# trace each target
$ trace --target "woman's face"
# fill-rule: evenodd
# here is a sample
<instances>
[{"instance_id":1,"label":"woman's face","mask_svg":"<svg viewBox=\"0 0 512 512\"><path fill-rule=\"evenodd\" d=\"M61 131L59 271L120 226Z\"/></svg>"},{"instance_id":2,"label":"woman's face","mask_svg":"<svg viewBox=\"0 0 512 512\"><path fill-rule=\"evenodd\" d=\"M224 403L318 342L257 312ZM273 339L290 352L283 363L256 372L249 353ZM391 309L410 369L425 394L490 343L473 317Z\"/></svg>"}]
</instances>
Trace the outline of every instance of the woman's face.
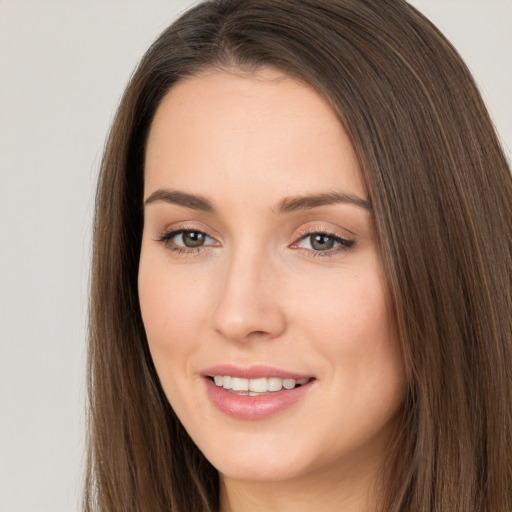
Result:
<instances>
[{"instance_id":1,"label":"woman's face","mask_svg":"<svg viewBox=\"0 0 512 512\"><path fill-rule=\"evenodd\" d=\"M152 358L168 400L196 445L225 478L254 481L278 481L363 473L375 469L383 458L404 393L404 370L391 313L368 198L351 144L331 108L313 89L267 68L254 74L218 72L185 79L173 87L157 110L148 139L145 168L145 218L139 274L140 305Z\"/></svg>"}]
</instances>

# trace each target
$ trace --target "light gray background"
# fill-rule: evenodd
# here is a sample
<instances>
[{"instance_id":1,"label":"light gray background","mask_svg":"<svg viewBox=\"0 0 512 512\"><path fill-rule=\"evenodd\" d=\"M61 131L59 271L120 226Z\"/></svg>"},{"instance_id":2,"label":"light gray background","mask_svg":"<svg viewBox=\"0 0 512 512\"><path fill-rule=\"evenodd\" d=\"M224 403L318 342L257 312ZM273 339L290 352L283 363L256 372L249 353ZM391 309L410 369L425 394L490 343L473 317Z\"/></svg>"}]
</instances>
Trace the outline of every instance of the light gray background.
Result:
<instances>
[{"instance_id":1,"label":"light gray background","mask_svg":"<svg viewBox=\"0 0 512 512\"><path fill-rule=\"evenodd\" d=\"M172 18L193 2L143 0L104 1L0 0L0 512L71 512L79 509L83 442L85 341L91 222L95 179L106 133L123 88L139 58ZM416 0L412 2L431 18L457 47L476 76L509 154L512 147L512 0Z\"/></svg>"}]
</instances>

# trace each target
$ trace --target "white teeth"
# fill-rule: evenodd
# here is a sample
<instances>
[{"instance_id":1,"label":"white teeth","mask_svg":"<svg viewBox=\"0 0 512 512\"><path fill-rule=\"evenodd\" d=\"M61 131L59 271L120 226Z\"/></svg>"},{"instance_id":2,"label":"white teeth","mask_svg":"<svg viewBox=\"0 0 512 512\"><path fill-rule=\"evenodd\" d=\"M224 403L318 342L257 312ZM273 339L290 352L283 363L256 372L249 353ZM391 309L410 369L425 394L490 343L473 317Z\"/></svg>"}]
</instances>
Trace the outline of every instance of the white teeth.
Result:
<instances>
[{"instance_id":1,"label":"white teeth","mask_svg":"<svg viewBox=\"0 0 512 512\"><path fill-rule=\"evenodd\" d=\"M249 380L247 379L232 377L231 380L231 388L235 391L248 391L249 389Z\"/></svg>"},{"instance_id":2,"label":"white teeth","mask_svg":"<svg viewBox=\"0 0 512 512\"><path fill-rule=\"evenodd\" d=\"M284 388L289 390L294 388L296 383L295 379L284 379L283 382L283 386Z\"/></svg>"},{"instance_id":3,"label":"white teeth","mask_svg":"<svg viewBox=\"0 0 512 512\"><path fill-rule=\"evenodd\" d=\"M297 380L289 378L285 379L277 378L276 377L264 378L247 379L236 377L215 375L213 378L216 385L225 389L229 390L247 392L251 397L260 393L273 392L279 391L284 388L288 390L295 388L298 385L306 384L309 380L308 378Z\"/></svg>"},{"instance_id":4,"label":"white teeth","mask_svg":"<svg viewBox=\"0 0 512 512\"><path fill-rule=\"evenodd\" d=\"M278 391L282 389L283 385L282 379L278 378L269 378L267 379L267 383L268 391L274 392L272 391Z\"/></svg>"},{"instance_id":5,"label":"white teeth","mask_svg":"<svg viewBox=\"0 0 512 512\"><path fill-rule=\"evenodd\" d=\"M247 381L248 383L248 389L252 392L267 392L268 390L268 386L267 381L269 381L265 378L260 378L256 379L252 379Z\"/></svg>"}]
</instances>

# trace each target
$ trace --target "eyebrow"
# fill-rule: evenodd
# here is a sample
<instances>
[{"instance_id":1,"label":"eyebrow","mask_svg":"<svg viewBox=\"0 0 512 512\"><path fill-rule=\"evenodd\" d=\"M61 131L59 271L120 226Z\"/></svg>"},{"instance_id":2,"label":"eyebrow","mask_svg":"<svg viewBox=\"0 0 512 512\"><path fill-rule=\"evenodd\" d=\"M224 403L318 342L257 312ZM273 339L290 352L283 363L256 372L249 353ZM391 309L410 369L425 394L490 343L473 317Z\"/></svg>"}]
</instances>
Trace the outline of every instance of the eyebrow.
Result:
<instances>
[{"instance_id":1,"label":"eyebrow","mask_svg":"<svg viewBox=\"0 0 512 512\"><path fill-rule=\"evenodd\" d=\"M369 201L348 193L341 193L333 192L331 193L322 193L313 195L309 195L285 198L278 203L277 212L280 213L287 213L299 210L305 210L333 204L352 204L372 212L372 207Z\"/></svg>"},{"instance_id":2,"label":"eyebrow","mask_svg":"<svg viewBox=\"0 0 512 512\"><path fill-rule=\"evenodd\" d=\"M279 214L283 214L301 210L306 210L328 205L337 204L352 204L369 211L373 211L370 202L355 195L344 193L331 192L311 195L288 197L281 200L273 211ZM211 213L216 211L211 201L202 196L179 191L175 191L164 189L158 189L147 198L144 203L146 205L157 202L163 202Z\"/></svg>"},{"instance_id":3,"label":"eyebrow","mask_svg":"<svg viewBox=\"0 0 512 512\"><path fill-rule=\"evenodd\" d=\"M165 202L197 210L208 212L214 212L213 204L207 199L201 196L178 191L172 191L164 189L158 189L147 198L144 203L146 205L156 202Z\"/></svg>"}]
</instances>

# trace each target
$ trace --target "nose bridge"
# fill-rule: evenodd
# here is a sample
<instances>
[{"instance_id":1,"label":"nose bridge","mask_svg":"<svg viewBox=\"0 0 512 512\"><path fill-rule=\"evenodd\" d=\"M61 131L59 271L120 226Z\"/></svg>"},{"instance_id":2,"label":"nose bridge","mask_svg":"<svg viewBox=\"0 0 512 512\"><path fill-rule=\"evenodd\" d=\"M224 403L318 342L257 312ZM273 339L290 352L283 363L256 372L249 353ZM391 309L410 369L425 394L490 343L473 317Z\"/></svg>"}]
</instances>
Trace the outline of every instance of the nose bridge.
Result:
<instances>
[{"instance_id":1,"label":"nose bridge","mask_svg":"<svg viewBox=\"0 0 512 512\"><path fill-rule=\"evenodd\" d=\"M249 241L231 249L224 262L223 274L218 276L220 281L218 291L217 301L214 308L212 321L214 329L225 337L233 340L242 341L257 337L275 338L285 329L285 319L278 296L279 272L268 251Z\"/></svg>"}]
</instances>

